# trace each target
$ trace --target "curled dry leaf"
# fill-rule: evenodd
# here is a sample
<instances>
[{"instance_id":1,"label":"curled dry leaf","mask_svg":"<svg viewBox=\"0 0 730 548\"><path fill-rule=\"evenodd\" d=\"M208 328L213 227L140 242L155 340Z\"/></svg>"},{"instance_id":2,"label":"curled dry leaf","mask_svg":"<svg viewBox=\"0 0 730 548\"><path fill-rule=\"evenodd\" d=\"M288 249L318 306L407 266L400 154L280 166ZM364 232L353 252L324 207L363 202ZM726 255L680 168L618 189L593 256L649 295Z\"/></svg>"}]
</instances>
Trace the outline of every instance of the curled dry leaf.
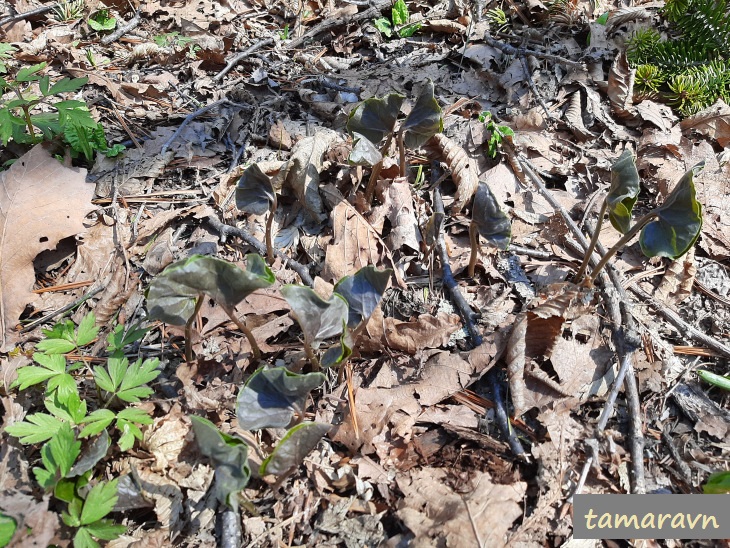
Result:
<instances>
[{"instance_id":1,"label":"curled dry leaf","mask_svg":"<svg viewBox=\"0 0 730 548\"><path fill-rule=\"evenodd\" d=\"M437 348L448 343L450 336L460 328L459 316L440 312L436 316L422 315L416 321L405 322L389 317L384 319L384 337L386 344L391 350L405 352L414 356L420 350L430 348Z\"/></svg>"},{"instance_id":2,"label":"curled dry leaf","mask_svg":"<svg viewBox=\"0 0 730 548\"><path fill-rule=\"evenodd\" d=\"M680 127L686 136L691 132L696 132L715 140L722 147L728 147L730 144L730 107L722 99L718 99L712 106L698 113L686 118L680 122Z\"/></svg>"},{"instance_id":3,"label":"curled dry leaf","mask_svg":"<svg viewBox=\"0 0 730 548\"><path fill-rule=\"evenodd\" d=\"M86 170L66 167L59 162L41 145L37 145L13 164L9 169L0 175L0 273L0 348L10 341L8 337L26 306L34 301L36 296L32 291L35 280L33 261L41 251L54 249L61 240L84 231L84 218L94 207L91 203L94 191L93 185L85 183Z\"/></svg>"},{"instance_id":4,"label":"curled dry leaf","mask_svg":"<svg viewBox=\"0 0 730 548\"><path fill-rule=\"evenodd\" d=\"M583 109L581 103L581 93L580 90L573 93L568 101L567 107L564 114L564 118L570 129L578 140L583 141L587 141L595 138L596 136L585 127L583 120Z\"/></svg>"},{"instance_id":5,"label":"curled dry leaf","mask_svg":"<svg viewBox=\"0 0 730 548\"><path fill-rule=\"evenodd\" d=\"M634 80L636 70L629 67L625 52L621 52L616 58L613 63L609 73L607 93L609 98L612 109L618 118L624 121L630 121L636 118L634 111L632 96Z\"/></svg>"},{"instance_id":6,"label":"curled dry leaf","mask_svg":"<svg viewBox=\"0 0 730 548\"><path fill-rule=\"evenodd\" d=\"M476 161L470 158L464 149L454 141L440 133L434 136L428 143L435 148L448 166L452 173L452 177L457 189L455 196L455 201L451 209L452 213L459 213L469 201L476 191L479 182L476 166Z\"/></svg>"}]
</instances>

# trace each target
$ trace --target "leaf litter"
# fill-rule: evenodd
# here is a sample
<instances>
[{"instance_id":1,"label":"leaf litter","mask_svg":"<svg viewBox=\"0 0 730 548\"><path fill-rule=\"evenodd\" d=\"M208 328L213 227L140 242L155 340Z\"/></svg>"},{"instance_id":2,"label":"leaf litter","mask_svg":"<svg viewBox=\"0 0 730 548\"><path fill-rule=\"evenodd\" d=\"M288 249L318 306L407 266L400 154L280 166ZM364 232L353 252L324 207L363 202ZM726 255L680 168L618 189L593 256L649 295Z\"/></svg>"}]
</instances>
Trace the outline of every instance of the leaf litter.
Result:
<instances>
[{"instance_id":1,"label":"leaf litter","mask_svg":"<svg viewBox=\"0 0 730 548\"><path fill-rule=\"evenodd\" d=\"M89 76L83 96L114 142L129 141L123 157L101 159L89 171L64 166L39 144L24 155L3 149L2 160L17 159L3 174L1 265L4 406L23 410L5 415L3 427L38 405L10 389L16 368L7 352L30 353L41 335L37 327L22 335L15 327L82 298L77 322L93 307L103 338L117 322L130 327L147 320L143 293L167 266L197 253L240 263L248 252L263 254L243 232L217 233L209 218L265 238L260 212L229 206L243 166L257 165L274 186L274 247L284 255L269 259L276 283L234 301L204 299L196 313L188 305L182 323L192 319L192 363L184 363L184 329L156 322L136 351L162 356L165 380L153 388L163 397L143 403L154 418L133 453L114 450L97 467L98 474L124 478L117 514L130 533L109 544L213 544L221 491L213 478L217 457L200 452L189 416L206 416L213 439L242 438L251 448L243 457L258 471L265 450L279 481L257 477L245 481L239 510L243 542L253 545L299 544L392 545L559 545L572 535L566 503L578 485L585 492L636 492L637 486L623 479L631 465L631 436L621 415L613 417L599 442L592 431L618 368L606 305L548 285L566 282L581 262L565 219L526 176L525 161L544 179L552 197L576 221L596 219L596 197L611 184L611 165L623 154L635 155L643 194L613 203L609 220L624 233L631 222L620 207L647 211L667 202L682 175L704 160L693 182L705 216L694 257L649 261L640 254L652 241L635 242L614 260L626 287L633 285L720 342L730 329L728 251L728 106L722 101L681 121L667 105L631 94L632 70L620 50L627 31L614 24L610 33L582 3L558 8L517 4L534 22L509 14L507 43L484 37L487 20L465 9L407 3L414 23L426 16L416 39L384 37L373 22L390 14L390 2L346 6L231 2L219 4L198 0L173 9L161 3L110 6L118 20L131 20L139 6L142 23L124 38L105 45L97 33L81 46L79 27L39 17L3 26L4 40L20 49L15 64L70 59L65 67L51 62L51 75ZM699 492L710 471L728 469L727 400L679 373L699 366L724 374L722 357L633 296L643 347L635 354L645 438L652 444L643 491ZM325 371L326 382L295 407L312 422L295 430L262 429L255 440L232 416L255 371L250 344L230 317L245 318L267 364L300 372L308 366L302 343L330 347L349 320L343 309L327 325L299 327L280 287L297 279L290 261L301 263L330 293L335 283L365 267L393 270L384 302L368 314L343 371ZM53 500L41 496L27 473L30 453L3 443L0 508L28 531L25 542L58 543L64 533ZM429 219L443 221L446 246L463 298L483 316L476 323L486 342L472 350L463 333L465 322L448 302L442 265L428 254L438 243ZM507 372L512 418L530 458L511 456L494 424L494 396L488 380L491 371ZM472 219L492 227L511 220L510 245L480 246L474 278L466 277ZM515 132L489 157L491 135L473 114L489 110ZM429 190L434 183L442 187L449 209L439 218ZM383 161L372 204L364 198L372 167ZM186 120L199 107L223 99L228 105ZM569 25L590 31L590 44L579 44ZM508 55L508 48L526 43L539 54ZM484 203L501 205L498 220L484 218ZM76 236L54 260L37 258ZM609 247L619 239L610 230L601 230L600 242ZM528 33L543 32L554 49L539 59L545 42ZM589 455L594 460L583 485L580 471ZM100 293L64 284L91 281ZM458 105L464 96L478 103L473 112ZM439 171L445 174L439 183L418 177ZM153 509L145 518L129 512L132 507ZM397 150L398 133L404 133L405 158ZM685 463L693 473L675 482ZM339 31L318 32L330 20ZM39 297L34 289L62 287ZM213 238L192 238L198 228ZM394 131L393 146L379 149ZM97 207L99 222L86 217ZM48 329L59 317L41 322Z\"/></svg>"}]
</instances>

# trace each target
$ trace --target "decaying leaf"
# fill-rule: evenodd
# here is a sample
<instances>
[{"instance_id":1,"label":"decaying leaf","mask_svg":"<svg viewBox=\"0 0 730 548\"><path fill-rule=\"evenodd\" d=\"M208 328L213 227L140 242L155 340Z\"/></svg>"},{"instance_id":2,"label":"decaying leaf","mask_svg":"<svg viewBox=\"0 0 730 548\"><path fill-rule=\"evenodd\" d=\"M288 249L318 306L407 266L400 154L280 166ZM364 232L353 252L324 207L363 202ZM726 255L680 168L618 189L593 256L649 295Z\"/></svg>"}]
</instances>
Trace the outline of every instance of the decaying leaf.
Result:
<instances>
[{"instance_id":1,"label":"decaying leaf","mask_svg":"<svg viewBox=\"0 0 730 548\"><path fill-rule=\"evenodd\" d=\"M722 99L718 99L712 106L698 113L686 118L680 122L680 127L686 136L691 132L696 132L709 138L716 140L721 147L728 147L730 144L730 107Z\"/></svg>"},{"instance_id":2,"label":"decaying leaf","mask_svg":"<svg viewBox=\"0 0 730 548\"><path fill-rule=\"evenodd\" d=\"M36 295L32 293L35 276L33 262L37 255L43 251L54 249L60 240L78 234L84 230L83 219L94 207L91 203L94 191L93 186L85 182L86 169L66 168L41 145L37 145L13 164L8 170L0 174L0 224L2 228L0 235L0 328L0 349L13 341L12 331L25 307L34 302Z\"/></svg>"},{"instance_id":3,"label":"decaying leaf","mask_svg":"<svg viewBox=\"0 0 730 548\"><path fill-rule=\"evenodd\" d=\"M391 318L384 318L384 339L389 349L402 351L414 355L420 350L431 348L437 348L446 344L453 333L459 329L460 325L459 316L440 312L435 316L423 315L414 321L406 322Z\"/></svg>"},{"instance_id":4,"label":"decaying leaf","mask_svg":"<svg viewBox=\"0 0 730 548\"><path fill-rule=\"evenodd\" d=\"M479 181L476 166L476 160L470 159L465 150L454 141L439 132L429 141L429 145L433 145L448 166L452 173L452 177L457 188L455 199L451 209L452 213L459 213L469 201L476 191Z\"/></svg>"},{"instance_id":5,"label":"decaying leaf","mask_svg":"<svg viewBox=\"0 0 730 548\"><path fill-rule=\"evenodd\" d=\"M348 159L348 163L355 165L362 165L371 167L382 161L383 157L382 155L375 145L366 137L359 133L355 132L353 135L353 147Z\"/></svg>"},{"instance_id":6,"label":"decaying leaf","mask_svg":"<svg viewBox=\"0 0 730 548\"><path fill-rule=\"evenodd\" d=\"M564 118L568 126L578 140L584 142L596 138L596 135L586 128L583 119L583 108L581 104L581 91L579 90L571 95L564 113Z\"/></svg>"},{"instance_id":7,"label":"decaying leaf","mask_svg":"<svg viewBox=\"0 0 730 548\"><path fill-rule=\"evenodd\" d=\"M607 93L611 104L612 109L619 118L626 121L633 120L635 117L632 98L634 79L636 70L629 67L625 52L622 51L616 58L609 73Z\"/></svg>"},{"instance_id":8,"label":"decaying leaf","mask_svg":"<svg viewBox=\"0 0 730 548\"><path fill-rule=\"evenodd\" d=\"M685 256L670 262L655 293L658 300L671 306L677 305L691 295L697 269L695 263L694 248L691 248Z\"/></svg>"}]
</instances>

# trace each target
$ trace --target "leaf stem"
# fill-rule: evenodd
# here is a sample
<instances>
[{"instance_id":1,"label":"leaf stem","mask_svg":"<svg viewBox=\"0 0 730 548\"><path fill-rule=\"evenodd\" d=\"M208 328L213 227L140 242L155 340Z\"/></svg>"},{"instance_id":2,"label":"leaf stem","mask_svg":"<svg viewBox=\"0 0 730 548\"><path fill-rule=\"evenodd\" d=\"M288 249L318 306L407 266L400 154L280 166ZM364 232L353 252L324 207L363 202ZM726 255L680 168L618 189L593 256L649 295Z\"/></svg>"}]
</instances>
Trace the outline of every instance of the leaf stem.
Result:
<instances>
[{"instance_id":1,"label":"leaf stem","mask_svg":"<svg viewBox=\"0 0 730 548\"><path fill-rule=\"evenodd\" d=\"M617 242L610 248L593 269L590 276L586 277L584 283L590 285L595 278L605 266L612 257L622 248L626 245L650 222L657 216L656 210L652 210L639 219L631 229Z\"/></svg>"},{"instance_id":2,"label":"leaf stem","mask_svg":"<svg viewBox=\"0 0 730 548\"><path fill-rule=\"evenodd\" d=\"M574 279L579 282L583 277L589 264L593 252L598 242L600 231L608 205L606 197L602 204L591 240L587 249L586 250L583 261Z\"/></svg>"},{"instance_id":3,"label":"leaf stem","mask_svg":"<svg viewBox=\"0 0 730 548\"><path fill-rule=\"evenodd\" d=\"M199 295L196 301L194 311L186 323L185 328L185 356L188 366L192 365L193 358L192 353L192 326L202 306L204 298L203 295Z\"/></svg>"},{"instance_id":4,"label":"leaf stem","mask_svg":"<svg viewBox=\"0 0 730 548\"><path fill-rule=\"evenodd\" d=\"M367 203L371 205L377 181L383 166L383 160L382 160L373 166L369 180L366 188L365 195L366 204ZM380 151L382 156L384 157L392 142L393 133L390 133L385 144Z\"/></svg>"},{"instance_id":5,"label":"leaf stem","mask_svg":"<svg viewBox=\"0 0 730 548\"><path fill-rule=\"evenodd\" d=\"M269 210L269 213L266 224L266 238L267 258L270 265L274 263L274 254L272 232L272 227L274 215L277 208L277 198L275 193L273 200Z\"/></svg>"},{"instance_id":6,"label":"leaf stem","mask_svg":"<svg viewBox=\"0 0 730 548\"><path fill-rule=\"evenodd\" d=\"M469 231L471 250L471 254L469 263L468 268L468 276L472 279L475 275L475 269L477 261L478 256L479 244L479 236L477 227L475 222L471 222L469 227Z\"/></svg>"},{"instance_id":7,"label":"leaf stem","mask_svg":"<svg viewBox=\"0 0 730 548\"><path fill-rule=\"evenodd\" d=\"M251 347L254 361L257 362L261 360L261 351L250 329L235 315L235 310L226 306L222 306L226 313L246 337Z\"/></svg>"},{"instance_id":8,"label":"leaf stem","mask_svg":"<svg viewBox=\"0 0 730 548\"><path fill-rule=\"evenodd\" d=\"M404 132L402 128L398 133L397 142L399 154L399 158L400 176L405 178L406 174L406 158L404 142Z\"/></svg>"},{"instance_id":9,"label":"leaf stem","mask_svg":"<svg viewBox=\"0 0 730 548\"><path fill-rule=\"evenodd\" d=\"M320 363L313 350L309 342L305 338L303 346L308 359L312 365L314 371L320 371L321 367Z\"/></svg>"}]
</instances>

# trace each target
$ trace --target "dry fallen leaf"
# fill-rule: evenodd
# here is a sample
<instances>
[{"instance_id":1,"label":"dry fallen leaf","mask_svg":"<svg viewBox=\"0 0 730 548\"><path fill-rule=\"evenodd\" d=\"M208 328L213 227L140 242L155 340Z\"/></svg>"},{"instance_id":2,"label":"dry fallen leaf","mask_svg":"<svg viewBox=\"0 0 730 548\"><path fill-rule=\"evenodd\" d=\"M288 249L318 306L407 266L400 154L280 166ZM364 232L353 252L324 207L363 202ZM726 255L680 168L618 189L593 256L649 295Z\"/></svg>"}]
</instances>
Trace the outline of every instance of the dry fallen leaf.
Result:
<instances>
[{"instance_id":1,"label":"dry fallen leaf","mask_svg":"<svg viewBox=\"0 0 730 548\"><path fill-rule=\"evenodd\" d=\"M0 320L2 348L12 341L11 333L25 307L34 301L36 296L32 293L35 277L33 262L37 255L43 251L54 249L60 240L76 235L84 230L83 218L95 207L91 204L95 187L85 182L86 169L67 168L58 161L41 145L37 145L18 160L7 171L0 174L0 224L2 228L0 239Z\"/></svg>"},{"instance_id":2,"label":"dry fallen leaf","mask_svg":"<svg viewBox=\"0 0 730 548\"><path fill-rule=\"evenodd\" d=\"M458 213L469 201L476 191L479 181L476 167L477 161L469 157L465 150L454 141L442 134L436 134L429 142L427 146L435 148L449 167L452 173L452 178L457 188L454 203L451 208L452 213Z\"/></svg>"},{"instance_id":3,"label":"dry fallen leaf","mask_svg":"<svg viewBox=\"0 0 730 548\"><path fill-rule=\"evenodd\" d=\"M710 138L715 139L721 147L728 147L730 144L730 107L722 99L718 99L712 106L698 113L686 118L680 122L680 127L686 135L693 131Z\"/></svg>"}]
</instances>

